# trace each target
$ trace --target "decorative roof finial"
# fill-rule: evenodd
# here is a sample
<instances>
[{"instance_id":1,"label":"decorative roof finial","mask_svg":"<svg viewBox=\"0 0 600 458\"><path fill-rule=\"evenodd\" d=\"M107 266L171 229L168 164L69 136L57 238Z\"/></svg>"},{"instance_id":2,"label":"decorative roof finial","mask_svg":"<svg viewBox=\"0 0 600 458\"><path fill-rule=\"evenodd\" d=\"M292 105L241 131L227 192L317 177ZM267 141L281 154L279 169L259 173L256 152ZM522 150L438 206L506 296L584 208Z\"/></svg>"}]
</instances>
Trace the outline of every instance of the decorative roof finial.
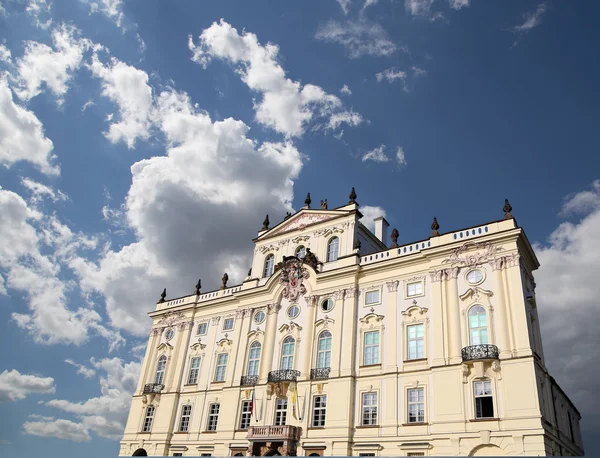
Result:
<instances>
[{"instance_id":1,"label":"decorative roof finial","mask_svg":"<svg viewBox=\"0 0 600 458\"><path fill-rule=\"evenodd\" d=\"M348 204L356 204L356 201L357 195L353 186L351 192L349 196L350 200Z\"/></svg>"},{"instance_id":2,"label":"decorative roof finial","mask_svg":"<svg viewBox=\"0 0 600 458\"><path fill-rule=\"evenodd\" d=\"M508 199L505 199L505 204L503 209L505 213L504 218L505 219L509 219L513 218L512 213L511 215L512 207L509 202Z\"/></svg>"},{"instance_id":3,"label":"decorative roof finial","mask_svg":"<svg viewBox=\"0 0 600 458\"><path fill-rule=\"evenodd\" d=\"M438 231L440 227L439 225L436 217L434 217L433 220L433 222L431 226L432 232L432 236L439 236L439 232Z\"/></svg>"},{"instance_id":4,"label":"decorative roof finial","mask_svg":"<svg viewBox=\"0 0 600 458\"><path fill-rule=\"evenodd\" d=\"M225 273L224 274L221 280L222 280L222 284L220 288L221 289L225 289L227 287L228 275L229 274Z\"/></svg>"},{"instance_id":5,"label":"decorative roof finial","mask_svg":"<svg viewBox=\"0 0 600 458\"><path fill-rule=\"evenodd\" d=\"M201 280L200 278L195 286L195 290L194 294L196 295L200 295L201 293Z\"/></svg>"},{"instance_id":6,"label":"decorative roof finial","mask_svg":"<svg viewBox=\"0 0 600 458\"><path fill-rule=\"evenodd\" d=\"M265 220L263 222L263 228L262 226L261 231L264 231L269 229L269 218L267 213Z\"/></svg>"},{"instance_id":7,"label":"decorative roof finial","mask_svg":"<svg viewBox=\"0 0 600 458\"><path fill-rule=\"evenodd\" d=\"M166 294L167 294L166 292L166 288L164 288L163 292L161 294L161 299L157 302L161 303L165 302Z\"/></svg>"},{"instance_id":8,"label":"decorative roof finial","mask_svg":"<svg viewBox=\"0 0 600 458\"><path fill-rule=\"evenodd\" d=\"M391 248L397 248L398 246L397 242L399 235L399 233L397 229L395 227L392 231L391 236L392 243Z\"/></svg>"},{"instance_id":9,"label":"decorative roof finial","mask_svg":"<svg viewBox=\"0 0 600 458\"><path fill-rule=\"evenodd\" d=\"M292 216L290 212L286 212L286 215L284 219L285 220L291 217Z\"/></svg>"},{"instance_id":10,"label":"decorative roof finial","mask_svg":"<svg viewBox=\"0 0 600 458\"><path fill-rule=\"evenodd\" d=\"M311 202L310 191L307 195L306 199L305 200L305 206L308 208L310 208L310 205L312 201Z\"/></svg>"},{"instance_id":11,"label":"decorative roof finial","mask_svg":"<svg viewBox=\"0 0 600 458\"><path fill-rule=\"evenodd\" d=\"M327 199L320 201L320 205L321 209L327 210L328 208Z\"/></svg>"}]
</instances>

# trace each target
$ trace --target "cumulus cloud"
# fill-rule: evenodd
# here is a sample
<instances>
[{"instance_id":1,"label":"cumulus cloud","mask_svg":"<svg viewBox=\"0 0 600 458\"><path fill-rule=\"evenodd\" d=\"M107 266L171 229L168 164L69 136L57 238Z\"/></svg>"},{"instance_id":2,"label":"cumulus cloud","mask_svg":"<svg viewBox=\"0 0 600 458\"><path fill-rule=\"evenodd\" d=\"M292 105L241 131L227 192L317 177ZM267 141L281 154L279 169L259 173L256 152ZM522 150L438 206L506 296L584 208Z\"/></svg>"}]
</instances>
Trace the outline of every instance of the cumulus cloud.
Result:
<instances>
[{"instance_id":1,"label":"cumulus cloud","mask_svg":"<svg viewBox=\"0 0 600 458\"><path fill-rule=\"evenodd\" d=\"M599 427L597 412L600 407L600 401L590 380L596 379L600 365L600 357L597 351L597 319L597 306L600 293L600 284L597 280L597 267L600 261L600 183L597 179L591 189L569 196L563 205L562 214L567 215L579 214L582 218L576 222L564 221L552 232L546 243L535 243L534 248L541 266L535 275L537 285L536 300L541 327L546 364L553 375L581 412L586 421L583 425L592 432ZM588 376L581 377L582 372Z\"/></svg>"},{"instance_id":2,"label":"cumulus cloud","mask_svg":"<svg viewBox=\"0 0 600 458\"><path fill-rule=\"evenodd\" d=\"M33 112L29 111L15 102L12 93L5 78L0 78L0 164L8 167L19 161L28 161L37 167L44 173L50 175L58 175L60 171L59 167L51 163L57 158L52 154L53 146L52 141L45 137L42 124Z\"/></svg>"},{"instance_id":3,"label":"cumulus cloud","mask_svg":"<svg viewBox=\"0 0 600 458\"><path fill-rule=\"evenodd\" d=\"M57 420L50 420L28 421L23 424L23 431L25 434L43 437L51 437L78 442L88 442L91 438L86 428L82 425L68 420L59 419Z\"/></svg>"},{"instance_id":4,"label":"cumulus cloud","mask_svg":"<svg viewBox=\"0 0 600 458\"><path fill-rule=\"evenodd\" d=\"M153 96L152 89L148 83L149 78L146 72L124 63L113 57L106 63L101 61L98 53L94 53L89 67L93 75L102 81L102 94L111 100L118 108L118 120L111 123L105 137L114 143L124 140L129 148L134 148L137 138L147 140L150 135ZM115 116L111 116L109 121L113 120Z\"/></svg>"},{"instance_id":5,"label":"cumulus cloud","mask_svg":"<svg viewBox=\"0 0 600 458\"><path fill-rule=\"evenodd\" d=\"M47 394L55 392L54 379L50 377L41 377L34 375L22 374L15 369L9 370L4 370L0 375L0 402L12 401L16 401L24 399L29 395L34 394Z\"/></svg>"},{"instance_id":6,"label":"cumulus cloud","mask_svg":"<svg viewBox=\"0 0 600 458\"><path fill-rule=\"evenodd\" d=\"M94 376L96 372L93 368L89 368L81 364L76 363L70 359L66 359L64 362L77 368L77 374L80 374L84 376L84 378L90 378Z\"/></svg>"},{"instance_id":7,"label":"cumulus cloud","mask_svg":"<svg viewBox=\"0 0 600 458\"><path fill-rule=\"evenodd\" d=\"M358 58L365 55L378 56L388 56L395 52L398 48L390 39L384 28L378 24L361 19L359 20L350 20L343 22L331 20L317 30L315 38L327 42L340 44L345 47L350 58Z\"/></svg>"},{"instance_id":8,"label":"cumulus cloud","mask_svg":"<svg viewBox=\"0 0 600 458\"><path fill-rule=\"evenodd\" d=\"M348 86L349 85L344 84L342 88L340 89L340 93L342 93L344 95L352 95L352 92Z\"/></svg>"},{"instance_id":9,"label":"cumulus cloud","mask_svg":"<svg viewBox=\"0 0 600 458\"><path fill-rule=\"evenodd\" d=\"M372 206L364 205L359 208L359 211L363 214L363 218L359 221L364 225L373 233L375 232L375 226L374 219L378 217L386 217L386 211L382 207L378 206Z\"/></svg>"},{"instance_id":10,"label":"cumulus cloud","mask_svg":"<svg viewBox=\"0 0 600 458\"><path fill-rule=\"evenodd\" d=\"M25 9L26 12L32 17L37 28L45 29L49 28L52 23L52 19L49 17L50 13L51 5L47 0L29 0L29 1Z\"/></svg>"},{"instance_id":11,"label":"cumulus cloud","mask_svg":"<svg viewBox=\"0 0 600 458\"><path fill-rule=\"evenodd\" d=\"M350 126L356 126L362 123L363 119L361 115L353 111L345 111L332 114L328 122L328 127L331 129L337 129L340 125L344 123Z\"/></svg>"},{"instance_id":12,"label":"cumulus cloud","mask_svg":"<svg viewBox=\"0 0 600 458\"><path fill-rule=\"evenodd\" d=\"M325 92L321 87L311 84L303 85L286 77L285 72L277 60L279 49L277 45L270 43L261 46L255 34L247 32L240 33L227 22L221 20L203 31L198 44L194 43L193 38L189 37L188 45L193 54L192 60L206 67L212 58L218 58L237 66L236 71L251 90L261 93L262 99L253 102L257 121L289 137L301 136L307 124L317 117L328 117L343 109L341 100L336 96Z\"/></svg>"},{"instance_id":13,"label":"cumulus cloud","mask_svg":"<svg viewBox=\"0 0 600 458\"><path fill-rule=\"evenodd\" d=\"M100 0L98 1L82 0L83 2L88 4L90 8L90 13L99 13L103 14L114 22L118 28L122 26L124 16L123 9L123 0Z\"/></svg>"},{"instance_id":14,"label":"cumulus cloud","mask_svg":"<svg viewBox=\"0 0 600 458\"><path fill-rule=\"evenodd\" d=\"M59 190L55 190L51 187L28 178L21 178L21 184L30 192L31 196L29 202L35 205L39 204L44 198L48 198L53 202L68 200L68 196Z\"/></svg>"}]
</instances>

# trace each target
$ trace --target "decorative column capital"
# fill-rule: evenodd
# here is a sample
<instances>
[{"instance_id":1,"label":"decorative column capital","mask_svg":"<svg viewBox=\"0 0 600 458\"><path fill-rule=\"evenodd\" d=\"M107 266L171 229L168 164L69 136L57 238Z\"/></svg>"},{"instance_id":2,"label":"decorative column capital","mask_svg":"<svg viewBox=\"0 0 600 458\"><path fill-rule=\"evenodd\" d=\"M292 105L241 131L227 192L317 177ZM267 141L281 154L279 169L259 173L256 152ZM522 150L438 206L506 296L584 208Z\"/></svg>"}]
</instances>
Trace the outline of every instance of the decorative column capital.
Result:
<instances>
[{"instance_id":1,"label":"decorative column capital","mask_svg":"<svg viewBox=\"0 0 600 458\"><path fill-rule=\"evenodd\" d=\"M504 263L504 258L500 257L501 258L492 259L487 260L492 268L492 271L502 270Z\"/></svg>"},{"instance_id":2,"label":"decorative column capital","mask_svg":"<svg viewBox=\"0 0 600 458\"><path fill-rule=\"evenodd\" d=\"M220 321L221 317L219 316L215 316L214 318L213 316L211 320L213 325L218 325Z\"/></svg>"},{"instance_id":3,"label":"decorative column capital","mask_svg":"<svg viewBox=\"0 0 600 458\"><path fill-rule=\"evenodd\" d=\"M437 270L431 271L429 273L432 283L441 281L444 273L444 271L442 268L441 270Z\"/></svg>"},{"instance_id":4,"label":"decorative column capital","mask_svg":"<svg viewBox=\"0 0 600 458\"><path fill-rule=\"evenodd\" d=\"M342 289L338 290L333 293L333 297L337 300L344 299L345 295L345 289Z\"/></svg>"},{"instance_id":5,"label":"decorative column capital","mask_svg":"<svg viewBox=\"0 0 600 458\"><path fill-rule=\"evenodd\" d=\"M444 269L444 273L446 277L446 279L456 279L460 270L460 268L458 267L451 267L453 268Z\"/></svg>"},{"instance_id":6,"label":"decorative column capital","mask_svg":"<svg viewBox=\"0 0 600 458\"><path fill-rule=\"evenodd\" d=\"M388 288L388 292L397 292L399 284L399 280L392 280L394 281L390 281L386 282L387 288Z\"/></svg>"},{"instance_id":7,"label":"decorative column capital","mask_svg":"<svg viewBox=\"0 0 600 458\"><path fill-rule=\"evenodd\" d=\"M346 297L348 298L352 298L357 297L359 292L358 288L354 287L350 287L352 288L348 288L344 291L346 291Z\"/></svg>"},{"instance_id":8,"label":"decorative column capital","mask_svg":"<svg viewBox=\"0 0 600 458\"><path fill-rule=\"evenodd\" d=\"M504 257L504 260L506 267L512 267L519 266L520 264L520 254L518 253L514 253L512 254Z\"/></svg>"},{"instance_id":9,"label":"decorative column capital","mask_svg":"<svg viewBox=\"0 0 600 458\"><path fill-rule=\"evenodd\" d=\"M271 304L267 304L266 306L267 310L267 314L271 314L276 313L281 309L281 305L277 303L273 303Z\"/></svg>"}]
</instances>

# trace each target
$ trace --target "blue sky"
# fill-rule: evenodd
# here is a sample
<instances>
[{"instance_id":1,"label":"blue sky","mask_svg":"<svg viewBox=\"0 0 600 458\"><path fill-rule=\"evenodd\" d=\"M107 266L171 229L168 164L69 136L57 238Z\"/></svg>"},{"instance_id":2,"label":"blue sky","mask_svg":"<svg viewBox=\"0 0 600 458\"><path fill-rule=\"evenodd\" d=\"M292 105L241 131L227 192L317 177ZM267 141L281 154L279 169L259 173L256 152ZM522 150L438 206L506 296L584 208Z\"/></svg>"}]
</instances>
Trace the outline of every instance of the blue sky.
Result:
<instances>
[{"instance_id":1,"label":"blue sky","mask_svg":"<svg viewBox=\"0 0 600 458\"><path fill-rule=\"evenodd\" d=\"M192 292L200 276L205 290L216 289L225 270L234 285L241 281L250 266L252 242L267 212L273 226L289 211L300 209L309 191L315 207L322 198L332 207L345 204L354 185L367 222L382 214L400 233L399 244L428 237L434 215L445 232L501 218L505 197L543 264L535 276L547 367L582 412L585 452L594 452L592 432L600 426L596 385L600 364L597 347L600 245L600 167L598 134L600 61L595 56L600 33L594 21L600 11L596 2L445 0L325 0L297 2L110 0L0 0L0 238L0 343L5 349L0 366L0 447L3 455L85 453L96 456L116 453L150 326L147 316L165 285L171 298Z\"/></svg>"}]
</instances>

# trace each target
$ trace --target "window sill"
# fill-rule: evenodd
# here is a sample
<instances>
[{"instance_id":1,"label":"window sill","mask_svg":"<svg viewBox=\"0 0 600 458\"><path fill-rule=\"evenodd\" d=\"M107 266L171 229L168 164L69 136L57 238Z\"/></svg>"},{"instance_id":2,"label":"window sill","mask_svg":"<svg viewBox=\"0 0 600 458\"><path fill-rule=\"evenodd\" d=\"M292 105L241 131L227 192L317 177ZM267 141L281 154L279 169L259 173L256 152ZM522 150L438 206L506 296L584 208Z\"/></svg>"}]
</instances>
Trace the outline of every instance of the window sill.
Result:
<instances>
[{"instance_id":1,"label":"window sill","mask_svg":"<svg viewBox=\"0 0 600 458\"><path fill-rule=\"evenodd\" d=\"M153 432L149 431L143 431L141 432L136 433L138 434L150 434Z\"/></svg>"},{"instance_id":2,"label":"window sill","mask_svg":"<svg viewBox=\"0 0 600 458\"><path fill-rule=\"evenodd\" d=\"M177 431L173 432L173 434L187 434L190 432L188 431Z\"/></svg>"},{"instance_id":3,"label":"window sill","mask_svg":"<svg viewBox=\"0 0 600 458\"><path fill-rule=\"evenodd\" d=\"M211 384L218 384L225 383L225 380L221 381L212 381Z\"/></svg>"},{"instance_id":4,"label":"window sill","mask_svg":"<svg viewBox=\"0 0 600 458\"><path fill-rule=\"evenodd\" d=\"M238 429L234 430L235 433L246 432L248 431L248 428L244 429ZM215 431L210 431L213 432Z\"/></svg>"},{"instance_id":5,"label":"window sill","mask_svg":"<svg viewBox=\"0 0 600 458\"><path fill-rule=\"evenodd\" d=\"M494 421L499 421L499 418L493 417L489 417L491 418L483 418L469 419L469 422L477 422Z\"/></svg>"},{"instance_id":6,"label":"window sill","mask_svg":"<svg viewBox=\"0 0 600 458\"><path fill-rule=\"evenodd\" d=\"M363 365L359 366L359 369L366 368L370 368L381 367L381 363L379 363L375 364Z\"/></svg>"},{"instance_id":7,"label":"window sill","mask_svg":"<svg viewBox=\"0 0 600 458\"><path fill-rule=\"evenodd\" d=\"M404 427L411 426L421 426L428 425L428 423L426 422L414 422L410 423L405 423L400 425Z\"/></svg>"},{"instance_id":8,"label":"window sill","mask_svg":"<svg viewBox=\"0 0 600 458\"><path fill-rule=\"evenodd\" d=\"M402 361L405 363L421 362L425 362L429 359L427 358L420 358L416 359L409 359Z\"/></svg>"},{"instance_id":9,"label":"window sill","mask_svg":"<svg viewBox=\"0 0 600 458\"><path fill-rule=\"evenodd\" d=\"M183 387L196 386L199 384L195 383L187 383L183 385L185 386Z\"/></svg>"},{"instance_id":10,"label":"window sill","mask_svg":"<svg viewBox=\"0 0 600 458\"><path fill-rule=\"evenodd\" d=\"M356 429L371 429L378 428L381 426L377 425L359 425L361 426L356 426Z\"/></svg>"},{"instance_id":11,"label":"window sill","mask_svg":"<svg viewBox=\"0 0 600 458\"><path fill-rule=\"evenodd\" d=\"M322 430L327 429L324 426L322 427L308 427L307 430Z\"/></svg>"},{"instance_id":12,"label":"window sill","mask_svg":"<svg viewBox=\"0 0 600 458\"><path fill-rule=\"evenodd\" d=\"M217 433L217 431L202 431L201 434L213 434Z\"/></svg>"}]
</instances>

